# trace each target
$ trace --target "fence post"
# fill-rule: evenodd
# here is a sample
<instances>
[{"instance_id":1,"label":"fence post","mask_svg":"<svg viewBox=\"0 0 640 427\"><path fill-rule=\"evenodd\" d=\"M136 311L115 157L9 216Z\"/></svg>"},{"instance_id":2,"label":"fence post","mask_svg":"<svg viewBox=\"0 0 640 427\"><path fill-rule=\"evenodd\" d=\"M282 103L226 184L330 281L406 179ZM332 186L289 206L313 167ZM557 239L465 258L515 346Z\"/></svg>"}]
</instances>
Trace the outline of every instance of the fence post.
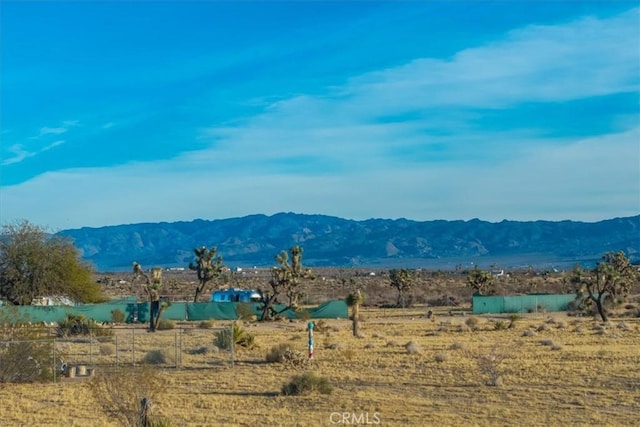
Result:
<instances>
[{"instance_id":1,"label":"fence post","mask_svg":"<svg viewBox=\"0 0 640 427\"><path fill-rule=\"evenodd\" d=\"M136 366L135 365L135 325L133 325L132 330L132 365Z\"/></svg>"},{"instance_id":2,"label":"fence post","mask_svg":"<svg viewBox=\"0 0 640 427\"><path fill-rule=\"evenodd\" d=\"M56 340L54 337L52 345L52 357L53 363L52 361L53 375L53 382L56 383L56 361L55 354Z\"/></svg>"},{"instance_id":3,"label":"fence post","mask_svg":"<svg viewBox=\"0 0 640 427\"><path fill-rule=\"evenodd\" d=\"M115 339L115 355L116 373L118 370L118 352L119 348L118 343L118 337L116 334Z\"/></svg>"},{"instance_id":4,"label":"fence post","mask_svg":"<svg viewBox=\"0 0 640 427\"><path fill-rule=\"evenodd\" d=\"M89 359L89 364L93 367L92 353L93 333L93 328L89 328L90 332L89 351L89 355L90 361Z\"/></svg>"},{"instance_id":5,"label":"fence post","mask_svg":"<svg viewBox=\"0 0 640 427\"><path fill-rule=\"evenodd\" d=\"M235 320L233 320L230 330L230 339L231 359L231 367L234 367L235 361L235 342L234 336L235 324Z\"/></svg>"}]
</instances>

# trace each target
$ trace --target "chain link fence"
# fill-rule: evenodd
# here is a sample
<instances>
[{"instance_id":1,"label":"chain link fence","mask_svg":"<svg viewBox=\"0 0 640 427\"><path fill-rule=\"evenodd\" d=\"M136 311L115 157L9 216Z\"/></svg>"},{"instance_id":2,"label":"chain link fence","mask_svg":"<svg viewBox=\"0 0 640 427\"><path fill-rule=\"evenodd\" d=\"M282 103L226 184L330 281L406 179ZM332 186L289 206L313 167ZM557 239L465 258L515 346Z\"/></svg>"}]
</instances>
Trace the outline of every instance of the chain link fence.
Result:
<instances>
[{"instance_id":1,"label":"chain link fence","mask_svg":"<svg viewBox=\"0 0 640 427\"><path fill-rule=\"evenodd\" d=\"M0 341L0 382L58 381L63 378L92 376L97 370L142 365L154 365L166 368L183 369L201 369L233 366L235 359L233 340L225 340L224 336L233 336L233 322L228 325L209 328L183 327L151 333L140 324L91 330L89 335L63 338L48 338L29 340ZM54 330L48 335L55 335Z\"/></svg>"}]
</instances>

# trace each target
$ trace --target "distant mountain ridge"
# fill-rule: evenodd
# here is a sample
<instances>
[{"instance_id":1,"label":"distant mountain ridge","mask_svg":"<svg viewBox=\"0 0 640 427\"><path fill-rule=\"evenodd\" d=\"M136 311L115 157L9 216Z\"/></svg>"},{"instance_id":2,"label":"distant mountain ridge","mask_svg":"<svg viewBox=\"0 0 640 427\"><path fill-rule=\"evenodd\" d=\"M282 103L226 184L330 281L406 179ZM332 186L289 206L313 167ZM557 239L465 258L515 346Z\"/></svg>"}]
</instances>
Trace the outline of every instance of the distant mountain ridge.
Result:
<instances>
[{"instance_id":1,"label":"distant mountain ridge","mask_svg":"<svg viewBox=\"0 0 640 427\"><path fill-rule=\"evenodd\" d=\"M145 266L186 267L193 258L193 249L202 246L216 246L226 265L244 267L274 266L274 256L282 250L298 244L304 248L303 261L307 266L389 268L398 267L451 268L457 265L482 265L497 264L504 268L539 266L569 265L579 261L583 264L594 263L604 252L623 250L633 259L640 259L640 215L589 223L573 221L505 221L494 223L474 219L469 221L416 221L405 219L371 219L358 221L329 216L288 213L280 213L270 216L258 214L237 218L166 223L147 223L66 230L57 233L72 239L85 260L92 262L99 271L128 270L134 260Z\"/></svg>"}]
</instances>

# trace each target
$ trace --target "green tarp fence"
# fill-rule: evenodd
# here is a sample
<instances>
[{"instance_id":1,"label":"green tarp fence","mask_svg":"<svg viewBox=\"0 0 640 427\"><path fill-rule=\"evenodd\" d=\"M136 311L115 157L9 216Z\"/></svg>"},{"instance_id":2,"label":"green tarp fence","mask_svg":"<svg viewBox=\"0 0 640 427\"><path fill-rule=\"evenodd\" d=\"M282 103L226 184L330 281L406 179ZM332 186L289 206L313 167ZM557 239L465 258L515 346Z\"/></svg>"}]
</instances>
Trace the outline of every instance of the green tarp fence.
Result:
<instances>
[{"instance_id":1,"label":"green tarp fence","mask_svg":"<svg viewBox=\"0 0 640 427\"><path fill-rule=\"evenodd\" d=\"M514 313L537 312L554 312L567 311L569 303L576 299L576 294L533 294L529 295L505 296L487 296L473 295L472 311L474 314L493 313Z\"/></svg>"},{"instance_id":2,"label":"green tarp fence","mask_svg":"<svg viewBox=\"0 0 640 427\"><path fill-rule=\"evenodd\" d=\"M122 299L103 304L91 304L71 306L26 306L0 307L0 319L12 319L16 321L26 321L34 323L43 322L49 323L62 321L69 314L82 315L100 322L110 322L112 318L112 311L119 310L124 313L126 323L147 322L149 318L149 302L138 302L134 299ZM190 320L194 321L203 320L234 320L239 318L237 306L250 304L222 302L197 303L175 302L163 311L162 318L176 321ZM317 307L308 308L299 314L290 309L285 311L280 315L287 318L308 317L316 319L323 318L348 318L348 311L346 303L341 300L327 302ZM259 315L259 303L254 303L249 305L254 314ZM284 305L277 305L273 307L278 311L283 309Z\"/></svg>"}]
</instances>

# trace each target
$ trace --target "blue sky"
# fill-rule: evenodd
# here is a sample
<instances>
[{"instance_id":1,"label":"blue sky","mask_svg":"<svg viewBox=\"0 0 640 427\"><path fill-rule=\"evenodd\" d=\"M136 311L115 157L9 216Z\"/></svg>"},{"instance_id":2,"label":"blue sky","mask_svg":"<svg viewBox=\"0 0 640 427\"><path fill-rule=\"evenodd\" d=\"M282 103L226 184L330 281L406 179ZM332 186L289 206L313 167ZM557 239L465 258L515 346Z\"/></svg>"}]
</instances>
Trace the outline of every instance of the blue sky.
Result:
<instances>
[{"instance_id":1,"label":"blue sky","mask_svg":"<svg viewBox=\"0 0 640 427\"><path fill-rule=\"evenodd\" d=\"M640 214L640 11L636 2L522 1L485 2L439 1L366 2L360 1L230 2L226 1L164 2L1 2L0 222L24 219L52 230L132 223L224 218L285 211L326 214L355 219L375 218L521 220L596 220Z\"/></svg>"}]
</instances>

